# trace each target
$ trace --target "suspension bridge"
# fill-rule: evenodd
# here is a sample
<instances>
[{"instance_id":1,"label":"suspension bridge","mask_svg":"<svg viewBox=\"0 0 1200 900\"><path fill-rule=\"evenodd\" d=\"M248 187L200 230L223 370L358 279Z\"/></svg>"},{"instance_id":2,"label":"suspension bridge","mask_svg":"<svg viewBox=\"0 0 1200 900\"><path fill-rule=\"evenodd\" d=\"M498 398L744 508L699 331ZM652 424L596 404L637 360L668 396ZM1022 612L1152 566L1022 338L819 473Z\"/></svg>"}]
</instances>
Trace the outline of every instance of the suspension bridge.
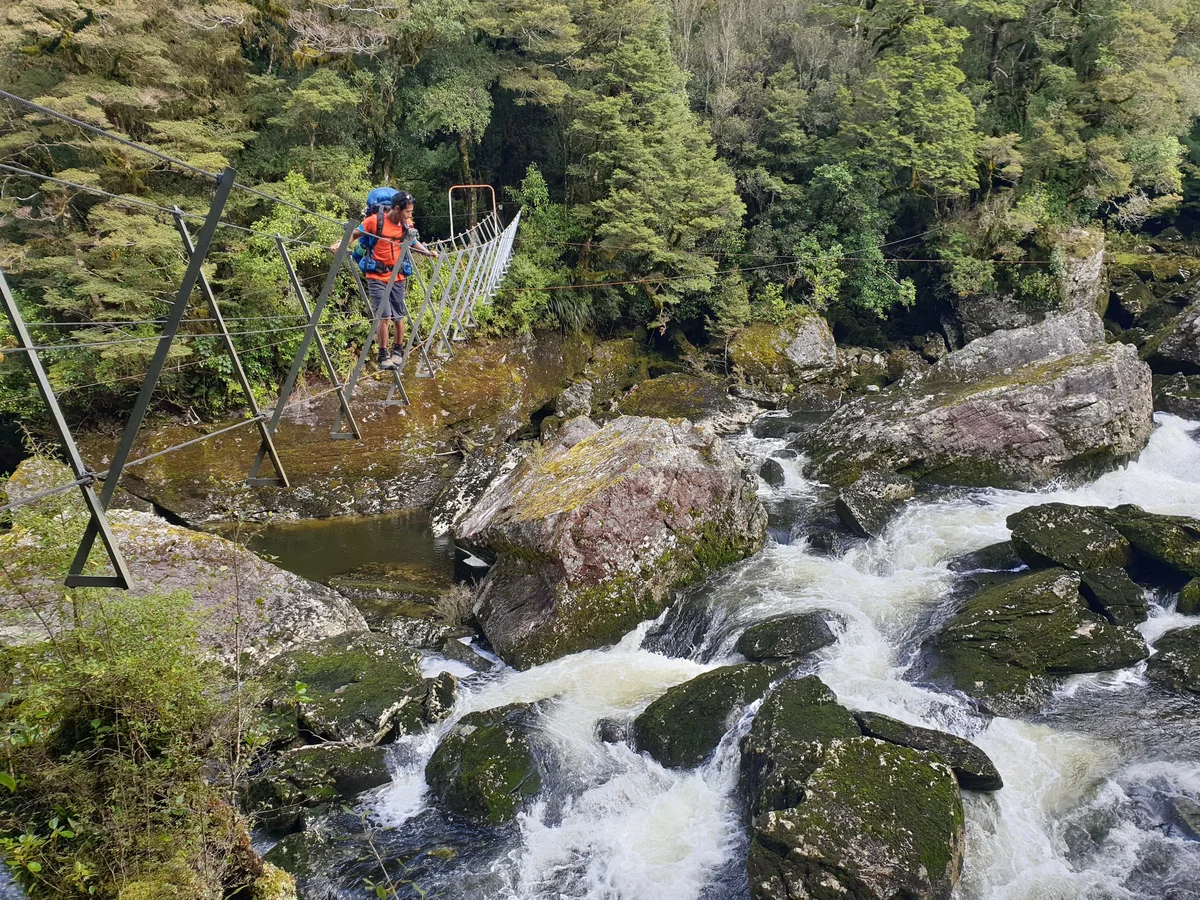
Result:
<instances>
[{"instance_id":1,"label":"suspension bridge","mask_svg":"<svg viewBox=\"0 0 1200 900\"><path fill-rule=\"evenodd\" d=\"M89 518L64 584L70 587L130 587L130 574L106 515L124 470L242 428L255 427L260 443L245 480L251 486L291 487L276 444L280 421L289 407L331 395L337 396L337 410L328 435L331 440L362 440L351 403L361 382L379 325L362 276L350 253L359 219L341 221L239 182L234 168L211 172L128 138L1 90L0 99L30 116L47 117L150 157L211 184L213 196L204 214L166 206L13 165L0 164L1 173L98 197L164 217L175 227L186 268L155 337L125 337L105 341L39 344L33 339L4 271L0 268L0 300L17 344L1 351L25 356L74 480L0 506L0 514L78 488ZM391 376L385 407L409 404L404 378L436 378L440 366L477 325L476 310L495 296L509 267L521 214L503 224L493 188L486 185L455 185L448 192L451 237L427 244L434 257L423 266L412 253L413 237L405 237L386 284L387 296L408 262L407 335L400 364L364 377ZM131 460L131 454L174 343L199 335L180 333L183 323L209 325L226 354L250 415L235 423ZM154 352L108 469L93 472L84 460L42 360L42 353L85 347L96 348L144 341L153 342ZM294 325L233 331L223 315L218 293L203 268L220 228L267 239L273 244L298 312L293 316L248 318L296 320ZM341 227L341 239L330 247L294 236L263 232L224 219L228 201L235 191ZM258 403L235 345L234 336L276 334L302 335L274 404L266 410ZM343 274L347 272L370 329L349 372L343 378L322 332L323 318ZM453 200L456 189L491 189L492 209L484 218L462 232L454 232ZM298 400L291 399L314 344L329 387ZM332 256L324 275L299 278L289 247L316 248ZM98 538L107 556L113 574L84 573ZM198 293L208 317L186 318ZM321 280L315 300L306 293L305 282Z\"/></svg>"}]
</instances>

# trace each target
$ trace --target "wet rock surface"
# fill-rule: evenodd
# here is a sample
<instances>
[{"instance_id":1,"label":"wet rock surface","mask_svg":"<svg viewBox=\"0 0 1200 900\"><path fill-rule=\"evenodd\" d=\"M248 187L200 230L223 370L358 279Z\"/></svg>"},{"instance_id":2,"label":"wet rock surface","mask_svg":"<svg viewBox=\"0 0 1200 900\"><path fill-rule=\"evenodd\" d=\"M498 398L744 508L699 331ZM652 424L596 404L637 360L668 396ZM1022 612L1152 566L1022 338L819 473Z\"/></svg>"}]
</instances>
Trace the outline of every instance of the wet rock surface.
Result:
<instances>
[{"instance_id":1,"label":"wet rock surface","mask_svg":"<svg viewBox=\"0 0 1200 900\"><path fill-rule=\"evenodd\" d=\"M1148 663L1147 674L1150 679L1172 690L1200 694L1200 625L1168 632L1155 643L1155 652Z\"/></svg>"},{"instance_id":2,"label":"wet rock surface","mask_svg":"<svg viewBox=\"0 0 1200 900\"><path fill-rule=\"evenodd\" d=\"M1149 614L1149 606L1143 589L1132 580L1123 568L1103 567L1083 572L1081 576L1081 592L1091 608L1116 625L1134 625L1146 620Z\"/></svg>"},{"instance_id":3,"label":"wet rock surface","mask_svg":"<svg viewBox=\"0 0 1200 900\"><path fill-rule=\"evenodd\" d=\"M912 749L934 753L950 766L961 788L980 791L996 791L1004 786L999 772L985 753L968 740L936 730L914 726L878 713L855 711L854 716L864 735Z\"/></svg>"},{"instance_id":4,"label":"wet rock surface","mask_svg":"<svg viewBox=\"0 0 1200 900\"><path fill-rule=\"evenodd\" d=\"M1018 554L1031 568L1059 566L1077 571L1105 567L1127 566L1132 560L1129 542L1098 515L1083 507L1053 503L1028 508L1008 516L1006 523L1012 533L1012 542Z\"/></svg>"},{"instance_id":5,"label":"wet rock surface","mask_svg":"<svg viewBox=\"0 0 1200 900\"><path fill-rule=\"evenodd\" d=\"M473 823L496 826L511 821L524 803L536 794L542 783L530 741L528 724L533 708L530 704L512 704L502 707L468 714L454 724L442 739L426 767L426 779L438 800L454 813Z\"/></svg>"},{"instance_id":6,"label":"wet rock surface","mask_svg":"<svg viewBox=\"0 0 1200 900\"><path fill-rule=\"evenodd\" d=\"M835 642L836 637L828 624L829 613L813 612L806 614L776 618L755 624L746 629L738 639L736 649L751 661L800 659Z\"/></svg>"},{"instance_id":7,"label":"wet rock surface","mask_svg":"<svg viewBox=\"0 0 1200 900\"><path fill-rule=\"evenodd\" d=\"M1093 313L1080 312L1051 318L1022 330L994 332L945 357L920 376L908 378L839 409L805 441L816 477L839 486L851 484L865 471L889 470L924 482L973 486L1029 487L1062 475L1090 476L1141 450L1150 435L1152 406L1150 372L1131 346L1104 344L1101 322Z\"/></svg>"},{"instance_id":8,"label":"wet rock surface","mask_svg":"<svg viewBox=\"0 0 1200 900\"><path fill-rule=\"evenodd\" d=\"M914 487L911 479L889 472L872 471L864 474L851 485L839 491L835 498L835 510L842 523L857 535L864 537L879 537L899 510L901 503L914 495Z\"/></svg>"},{"instance_id":9,"label":"wet rock surface","mask_svg":"<svg viewBox=\"0 0 1200 900\"><path fill-rule=\"evenodd\" d=\"M1080 575L1061 569L1047 569L987 587L968 600L937 636L935 646L940 655L935 676L983 702L999 714L1019 714L1035 707L1045 694L1054 676L1124 668L1146 658L1149 652L1141 635L1131 628L1110 624L1105 618L1091 611L1079 592Z\"/></svg>"},{"instance_id":10,"label":"wet rock surface","mask_svg":"<svg viewBox=\"0 0 1200 900\"><path fill-rule=\"evenodd\" d=\"M1153 376L1153 386L1154 408L1190 420L1200 420L1200 376L1187 376L1179 374L1167 376Z\"/></svg>"},{"instance_id":11,"label":"wet rock surface","mask_svg":"<svg viewBox=\"0 0 1200 900\"><path fill-rule=\"evenodd\" d=\"M623 416L570 448L550 444L492 487L456 530L460 541L485 547L499 558L480 588L476 611L486 637L504 660L524 668L570 653L614 642L637 623L661 612L673 587L698 580L715 569L757 551L765 540L766 516L756 495L755 482L741 460L716 436L689 423Z\"/></svg>"},{"instance_id":12,"label":"wet rock surface","mask_svg":"<svg viewBox=\"0 0 1200 900\"><path fill-rule=\"evenodd\" d=\"M1092 508L1128 540L1137 555L1146 561L1187 577L1200 577L1200 520L1189 517L1152 514L1134 505L1123 505L1110 509Z\"/></svg>"},{"instance_id":13,"label":"wet rock surface","mask_svg":"<svg viewBox=\"0 0 1200 900\"><path fill-rule=\"evenodd\" d=\"M311 816L324 812L333 804L349 799L363 792L390 782L391 776L386 763L386 750L381 747L359 747L340 744L328 744L302 747L283 754L270 769L253 780L246 791L245 806L256 822L273 833L286 833L302 828Z\"/></svg>"},{"instance_id":14,"label":"wet rock surface","mask_svg":"<svg viewBox=\"0 0 1200 900\"><path fill-rule=\"evenodd\" d=\"M634 720L633 728L637 746L668 768L685 768L697 766L711 754L747 704L760 698L770 685L773 669L764 665L749 663L718 668L669 689Z\"/></svg>"},{"instance_id":15,"label":"wet rock surface","mask_svg":"<svg viewBox=\"0 0 1200 900\"><path fill-rule=\"evenodd\" d=\"M370 633L336 637L275 659L267 675L276 711L292 710L301 732L319 740L378 744L402 734L415 733L444 717L453 701L453 688L438 679L425 679L420 672L418 655L387 636ZM297 685L303 685L303 692L299 697Z\"/></svg>"}]
</instances>

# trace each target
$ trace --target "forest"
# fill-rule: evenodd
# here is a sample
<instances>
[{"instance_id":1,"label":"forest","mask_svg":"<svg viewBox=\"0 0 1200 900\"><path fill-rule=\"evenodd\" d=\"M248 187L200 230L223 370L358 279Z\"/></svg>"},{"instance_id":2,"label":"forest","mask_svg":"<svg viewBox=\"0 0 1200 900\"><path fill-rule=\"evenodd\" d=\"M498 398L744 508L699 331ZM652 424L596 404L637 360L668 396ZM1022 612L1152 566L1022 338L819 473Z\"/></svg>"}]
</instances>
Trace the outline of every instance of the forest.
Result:
<instances>
[{"instance_id":1,"label":"forest","mask_svg":"<svg viewBox=\"0 0 1200 900\"><path fill-rule=\"evenodd\" d=\"M753 320L780 320L798 305L824 313L841 337L879 346L932 320L954 298L1005 291L1031 307L1052 305L1064 248L1075 225L1108 232L1110 243L1187 219L1195 197L1191 132L1200 102L1193 0L863 0L672 0L478 0L213 2L14 0L0 14L0 88L135 139L212 172L232 164L242 182L337 219L357 214L371 185L394 184L417 197L417 224L427 238L447 233L446 187L462 181L497 185L507 218L524 209L518 258L485 324L493 334L544 328L642 332L716 346ZM6 102L0 107L0 260L42 342L107 342L107 346L52 354L50 376L74 417L98 422L128 407L154 343L111 339L150 337L185 265L172 221L152 212L20 173L25 170L148 202L205 212L210 185L181 169ZM210 257L210 273L229 316L246 322L295 312L271 241L227 231ZM235 382L218 343L201 332L173 349L164 392L166 408L220 411L237 399ZM243 195L230 202L227 222L327 244L340 236L332 223ZM239 339L254 384L269 394L286 368L300 335L243 327ZM28 418L42 408L21 367L4 366L0 414ZM346 301L333 313L332 332L350 345L359 318ZM302 276L317 279L327 258L316 248L295 254Z\"/></svg>"}]
</instances>

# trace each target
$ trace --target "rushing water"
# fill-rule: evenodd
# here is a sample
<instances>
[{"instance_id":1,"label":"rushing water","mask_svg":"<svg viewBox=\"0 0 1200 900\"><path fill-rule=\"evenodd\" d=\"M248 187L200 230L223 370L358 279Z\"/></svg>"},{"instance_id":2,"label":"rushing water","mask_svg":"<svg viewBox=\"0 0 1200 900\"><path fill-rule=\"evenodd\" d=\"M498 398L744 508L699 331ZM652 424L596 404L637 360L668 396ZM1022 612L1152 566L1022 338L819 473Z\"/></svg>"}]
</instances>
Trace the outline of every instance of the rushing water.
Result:
<instances>
[{"instance_id":1,"label":"rushing water","mask_svg":"<svg viewBox=\"0 0 1200 900\"><path fill-rule=\"evenodd\" d=\"M1084 487L1041 492L977 491L912 502L881 539L850 545L834 556L816 553L790 524L800 516L820 525L828 498L800 475L800 460L785 462L787 479L779 489L760 486L776 538L762 553L713 579L654 623L646 623L612 648L578 654L522 673L507 669L463 681L456 715L517 701L541 701L536 740L546 763L543 791L515 825L501 831L469 830L447 821L429 799L422 772L438 733L405 740L395 748L393 784L374 795L368 806L376 846L392 868L434 896L508 898L622 898L626 900L711 900L746 897L744 828L737 791L737 739L754 710L724 740L713 759L694 771L670 771L623 745L602 744L594 734L600 718L631 718L664 690L708 668L738 659L732 645L745 626L768 617L813 609L832 610L840 619L838 642L820 653L811 666L845 704L967 736L992 756L1006 785L996 794L965 794L968 842L959 900L1195 900L1200 897L1200 846L1171 824L1169 800L1180 795L1200 801L1200 702L1170 696L1147 684L1143 665L1121 672L1075 677L1065 682L1038 716L1025 720L981 717L965 699L919 683L920 647L945 617L954 580L950 558L1008 538L1005 517L1022 507L1051 500L1108 505L1132 502L1156 512L1200 515L1200 446L1182 420L1164 416L1141 459ZM765 420L735 443L755 463L785 445L788 419ZM1158 596L1142 631L1149 642L1189 620L1172 612L1173 596ZM377 865L346 866L334 879L349 896ZM419 849L448 843L458 856L421 863Z\"/></svg>"}]
</instances>

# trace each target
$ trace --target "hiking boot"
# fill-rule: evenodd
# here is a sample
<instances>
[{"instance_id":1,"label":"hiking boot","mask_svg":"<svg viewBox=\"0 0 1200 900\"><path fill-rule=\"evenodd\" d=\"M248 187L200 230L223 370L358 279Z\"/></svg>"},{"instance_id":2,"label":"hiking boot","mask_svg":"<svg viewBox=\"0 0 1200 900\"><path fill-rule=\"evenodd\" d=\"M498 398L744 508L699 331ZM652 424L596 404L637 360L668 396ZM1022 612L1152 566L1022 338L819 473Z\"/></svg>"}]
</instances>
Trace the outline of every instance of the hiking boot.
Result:
<instances>
[{"instance_id":1,"label":"hiking boot","mask_svg":"<svg viewBox=\"0 0 1200 900\"><path fill-rule=\"evenodd\" d=\"M391 355L386 352L381 350L378 355L377 364L380 369L394 369L396 366Z\"/></svg>"},{"instance_id":2,"label":"hiking boot","mask_svg":"<svg viewBox=\"0 0 1200 900\"><path fill-rule=\"evenodd\" d=\"M402 367L406 358L402 347L393 347L390 356L392 363L397 367Z\"/></svg>"}]
</instances>

